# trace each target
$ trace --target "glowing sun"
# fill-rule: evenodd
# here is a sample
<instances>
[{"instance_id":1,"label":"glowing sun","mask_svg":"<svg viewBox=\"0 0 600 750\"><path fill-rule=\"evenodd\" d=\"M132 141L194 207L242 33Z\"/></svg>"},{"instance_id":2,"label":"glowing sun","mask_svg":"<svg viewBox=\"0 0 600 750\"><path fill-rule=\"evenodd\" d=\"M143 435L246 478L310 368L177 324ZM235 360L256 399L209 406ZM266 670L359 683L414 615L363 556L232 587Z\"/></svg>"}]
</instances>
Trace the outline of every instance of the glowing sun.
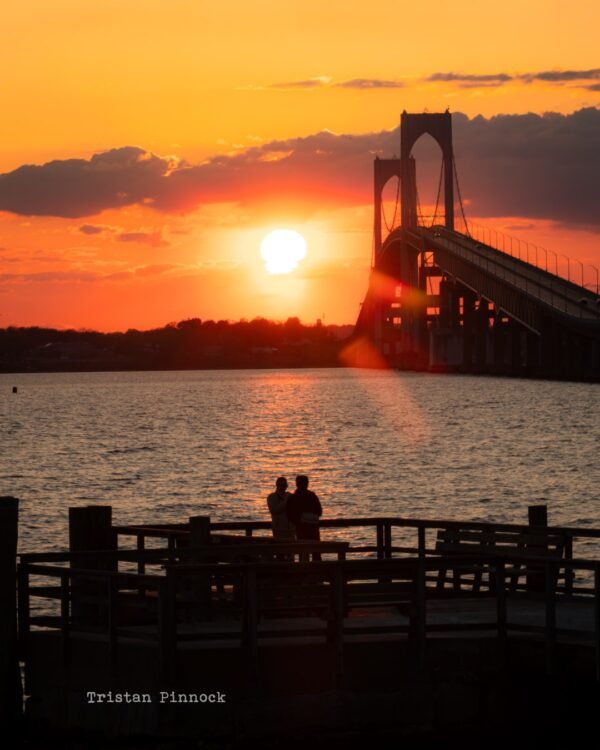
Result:
<instances>
[{"instance_id":1,"label":"glowing sun","mask_svg":"<svg viewBox=\"0 0 600 750\"><path fill-rule=\"evenodd\" d=\"M278 229L271 232L265 236L261 243L260 250L267 272L273 275L289 273L296 269L299 263L306 256L306 243L303 236L299 232L285 229Z\"/></svg>"}]
</instances>

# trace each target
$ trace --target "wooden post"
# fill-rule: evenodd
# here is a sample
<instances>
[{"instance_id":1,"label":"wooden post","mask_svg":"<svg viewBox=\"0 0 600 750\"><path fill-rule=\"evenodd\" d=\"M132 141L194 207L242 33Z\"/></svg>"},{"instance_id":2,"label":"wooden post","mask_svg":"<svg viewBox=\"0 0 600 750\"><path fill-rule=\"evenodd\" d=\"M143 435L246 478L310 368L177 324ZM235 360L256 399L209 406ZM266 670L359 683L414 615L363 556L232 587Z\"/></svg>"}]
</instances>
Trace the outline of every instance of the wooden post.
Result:
<instances>
[{"instance_id":1,"label":"wooden post","mask_svg":"<svg viewBox=\"0 0 600 750\"><path fill-rule=\"evenodd\" d=\"M594 598L594 621L595 643L595 655L596 681L600 683L600 564L595 564L594 577L594 589L595 593Z\"/></svg>"},{"instance_id":2,"label":"wooden post","mask_svg":"<svg viewBox=\"0 0 600 750\"><path fill-rule=\"evenodd\" d=\"M142 554L145 552L145 535L141 532L136 535L136 546L137 550L140 554L137 564L137 571L138 575L145 575L146 571L146 564ZM142 600L146 598L146 590L142 585L138 589L138 594Z\"/></svg>"},{"instance_id":3,"label":"wooden post","mask_svg":"<svg viewBox=\"0 0 600 750\"><path fill-rule=\"evenodd\" d=\"M173 686L177 675L177 622L175 582L172 568L167 567L165 577L158 582L158 627L159 649L159 673L161 683L168 687Z\"/></svg>"},{"instance_id":4,"label":"wooden post","mask_svg":"<svg viewBox=\"0 0 600 750\"><path fill-rule=\"evenodd\" d=\"M418 555L419 559L425 559L426 555L426 531L425 527L420 525L418 528Z\"/></svg>"},{"instance_id":5,"label":"wooden post","mask_svg":"<svg viewBox=\"0 0 600 750\"><path fill-rule=\"evenodd\" d=\"M18 635L19 657L22 662L27 660L29 634L30 628L30 611L29 588L29 576L28 563L21 561L18 569L17 578L18 602Z\"/></svg>"},{"instance_id":6,"label":"wooden post","mask_svg":"<svg viewBox=\"0 0 600 750\"><path fill-rule=\"evenodd\" d=\"M171 685L170 670L172 666L169 657L169 642L171 638L170 627L168 587L168 582L166 578L159 581L158 588L158 639L159 661L159 674L161 684Z\"/></svg>"},{"instance_id":7,"label":"wooden post","mask_svg":"<svg viewBox=\"0 0 600 750\"><path fill-rule=\"evenodd\" d=\"M569 567L565 566L565 593L572 596L575 573L573 567ZM566 560L572 560L573 556L573 536L571 533L567 533L565 539L565 543L564 556Z\"/></svg>"},{"instance_id":8,"label":"wooden post","mask_svg":"<svg viewBox=\"0 0 600 750\"><path fill-rule=\"evenodd\" d=\"M112 527L112 506L96 505L95 506L69 507L69 547L71 552L80 552L117 550L116 537ZM85 559L85 567L98 568L98 561L93 565L93 558L82 558L82 563ZM116 560L108 565L106 569L116 569Z\"/></svg>"},{"instance_id":9,"label":"wooden post","mask_svg":"<svg viewBox=\"0 0 600 750\"><path fill-rule=\"evenodd\" d=\"M415 623L414 632L416 637L417 655L417 662L419 670L424 670L426 663L426 641L427 619L426 584L426 565L425 558L419 558L417 562L416 571Z\"/></svg>"},{"instance_id":10,"label":"wooden post","mask_svg":"<svg viewBox=\"0 0 600 750\"><path fill-rule=\"evenodd\" d=\"M545 606L545 626L546 648L546 671L549 676L555 675L556 667L556 610L555 587L556 575L553 562L547 561L545 565L545 593L546 597Z\"/></svg>"},{"instance_id":11,"label":"wooden post","mask_svg":"<svg viewBox=\"0 0 600 750\"><path fill-rule=\"evenodd\" d=\"M506 575L505 572L505 563L499 560L496 565L495 578L497 627L498 649L498 657L501 667L504 668L506 660L507 620L507 606L505 582Z\"/></svg>"},{"instance_id":12,"label":"wooden post","mask_svg":"<svg viewBox=\"0 0 600 750\"><path fill-rule=\"evenodd\" d=\"M339 689L343 689L345 685L344 652L344 624L345 602L344 587L345 589L345 578L342 565L338 563L335 567L331 583L332 587L333 605L333 623L332 634L335 653L336 675L336 684Z\"/></svg>"},{"instance_id":13,"label":"wooden post","mask_svg":"<svg viewBox=\"0 0 600 750\"><path fill-rule=\"evenodd\" d=\"M207 574L193 575L190 580L192 596L199 603L200 607L199 613L202 617L210 618L211 612L211 576ZM189 526L190 534L189 545L191 549L209 546L211 543L211 534L210 529L211 521L210 516L193 516L189 518ZM193 554L191 561L197 563L212 562L210 556L203 554Z\"/></svg>"},{"instance_id":14,"label":"wooden post","mask_svg":"<svg viewBox=\"0 0 600 750\"><path fill-rule=\"evenodd\" d=\"M189 518L190 542L190 548L205 546L209 545L211 542L210 526L211 520L210 516L193 516Z\"/></svg>"},{"instance_id":15,"label":"wooden post","mask_svg":"<svg viewBox=\"0 0 600 750\"><path fill-rule=\"evenodd\" d=\"M118 678L118 624L119 620L118 601L118 582L117 577L111 576L106 583L107 587L108 604L108 629L109 664L111 684L115 682Z\"/></svg>"},{"instance_id":16,"label":"wooden post","mask_svg":"<svg viewBox=\"0 0 600 750\"><path fill-rule=\"evenodd\" d=\"M18 531L18 499L10 497L0 497L0 727L5 731L18 722L22 712L22 695L17 647L16 606L16 562Z\"/></svg>"},{"instance_id":17,"label":"wooden post","mask_svg":"<svg viewBox=\"0 0 600 750\"><path fill-rule=\"evenodd\" d=\"M60 581L61 603L60 611L61 631L60 636L62 663L66 678L64 682L68 683L68 679L70 656L70 628L69 607L70 585L68 571L61 575Z\"/></svg>"},{"instance_id":18,"label":"wooden post","mask_svg":"<svg viewBox=\"0 0 600 750\"><path fill-rule=\"evenodd\" d=\"M384 559L384 528L383 523L378 521L376 524L376 535L377 559Z\"/></svg>"},{"instance_id":19,"label":"wooden post","mask_svg":"<svg viewBox=\"0 0 600 750\"><path fill-rule=\"evenodd\" d=\"M116 536L112 527L112 507L107 505L69 507L69 547L71 553L116 550ZM72 591L71 615L75 619L88 618L97 619L102 616L102 608L98 605L80 602L80 597L106 597L106 586L99 582L87 580L83 582L75 577L71 579ZM103 560L88 554L79 556L75 554L71 561L71 567L92 570L118 570L117 559Z\"/></svg>"},{"instance_id":20,"label":"wooden post","mask_svg":"<svg viewBox=\"0 0 600 750\"><path fill-rule=\"evenodd\" d=\"M528 522L530 527L540 527L545 528L548 524L548 520L547 505L532 505L528 507ZM545 585L543 572L540 567L539 571L534 569L526 575L526 585L527 591L543 591ZM529 553L536 554L536 546L529 545L526 550ZM534 566L528 564L527 568L534 568Z\"/></svg>"},{"instance_id":21,"label":"wooden post","mask_svg":"<svg viewBox=\"0 0 600 750\"><path fill-rule=\"evenodd\" d=\"M383 559L385 555L384 544L384 525L380 520L376 524L376 544L377 550L376 554L378 559ZM380 576L377 581L381 584L385 583L385 579Z\"/></svg>"},{"instance_id":22,"label":"wooden post","mask_svg":"<svg viewBox=\"0 0 600 750\"><path fill-rule=\"evenodd\" d=\"M250 685L256 686L259 682L260 677L259 670L258 639L258 622L259 616L257 570L255 566L249 566L245 571L245 603L244 630L243 641L246 648L250 678Z\"/></svg>"},{"instance_id":23,"label":"wooden post","mask_svg":"<svg viewBox=\"0 0 600 750\"><path fill-rule=\"evenodd\" d=\"M528 507L528 522L530 526L546 527L548 524L548 512L547 505L532 505Z\"/></svg>"},{"instance_id":24,"label":"wooden post","mask_svg":"<svg viewBox=\"0 0 600 750\"><path fill-rule=\"evenodd\" d=\"M392 558L392 527L391 522L386 522L384 526L384 557L387 559Z\"/></svg>"}]
</instances>

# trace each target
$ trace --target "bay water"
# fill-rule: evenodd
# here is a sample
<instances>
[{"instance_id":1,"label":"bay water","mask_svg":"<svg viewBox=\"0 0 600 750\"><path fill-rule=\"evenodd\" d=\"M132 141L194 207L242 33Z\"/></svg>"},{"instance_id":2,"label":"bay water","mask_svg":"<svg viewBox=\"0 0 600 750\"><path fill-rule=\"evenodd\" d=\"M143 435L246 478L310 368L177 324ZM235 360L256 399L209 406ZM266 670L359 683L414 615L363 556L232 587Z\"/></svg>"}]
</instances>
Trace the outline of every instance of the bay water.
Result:
<instances>
[{"instance_id":1,"label":"bay water","mask_svg":"<svg viewBox=\"0 0 600 750\"><path fill-rule=\"evenodd\" d=\"M18 374L0 375L0 495L12 495L20 499L20 551L66 549L69 505L112 504L115 524L183 522L191 515L210 515L214 520L269 520L265 497L273 490L276 476L307 474L324 507L324 517L392 516L526 522L528 503L547 503L551 524L600 528L600 387L594 384L348 369ZM359 542L363 533L360 529L343 534ZM596 545L585 542L578 555L589 554ZM323 538L341 535L330 530Z\"/></svg>"}]
</instances>

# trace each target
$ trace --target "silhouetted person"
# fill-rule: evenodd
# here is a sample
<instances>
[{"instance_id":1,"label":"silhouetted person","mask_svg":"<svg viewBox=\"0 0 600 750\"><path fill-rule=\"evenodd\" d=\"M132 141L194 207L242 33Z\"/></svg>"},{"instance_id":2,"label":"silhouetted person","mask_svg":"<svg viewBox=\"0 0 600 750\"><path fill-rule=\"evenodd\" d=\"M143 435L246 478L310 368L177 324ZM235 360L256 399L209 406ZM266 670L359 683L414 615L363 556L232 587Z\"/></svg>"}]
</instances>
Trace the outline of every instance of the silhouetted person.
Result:
<instances>
[{"instance_id":1,"label":"silhouetted person","mask_svg":"<svg viewBox=\"0 0 600 750\"><path fill-rule=\"evenodd\" d=\"M308 489L309 481L308 477L304 475L300 475L296 477L296 490L287 503L287 511L289 519L295 525L297 540L305 540L320 541L319 523L319 519L322 514L322 508L319 499L316 494Z\"/></svg>"},{"instance_id":2,"label":"silhouetted person","mask_svg":"<svg viewBox=\"0 0 600 750\"><path fill-rule=\"evenodd\" d=\"M291 493L287 492L288 483L286 477L279 477L276 481L276 491L270 494L267 499L268 507L272 517L272 524L273 538L283 540L295 540L296 536L295 529L289 518L287 510L288 502L291 497Z\"/></svg>"}]
</instances>

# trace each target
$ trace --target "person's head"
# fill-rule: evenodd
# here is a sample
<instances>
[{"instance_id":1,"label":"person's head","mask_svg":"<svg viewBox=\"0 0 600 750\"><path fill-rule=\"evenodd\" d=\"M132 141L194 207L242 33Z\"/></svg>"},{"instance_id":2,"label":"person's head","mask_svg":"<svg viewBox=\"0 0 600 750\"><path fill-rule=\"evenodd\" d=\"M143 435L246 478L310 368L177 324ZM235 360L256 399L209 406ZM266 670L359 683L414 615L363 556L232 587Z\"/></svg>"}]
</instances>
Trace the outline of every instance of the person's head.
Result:
<instances>
[{"instance_id":1,"label":"person's head","mask_svg":"<svg viewBox=\"0 0 600 750\"><path fill-rule=\"evenodd\" d=\"M280 491L284 491L287 489L288 485L287 479L284 477L278 477L276 481L276 489Z\"/></svg>"},{"instance_id":2,"label":"person's head","mask_svg":"<svg viewBox=\"0 0 600 750\"><path fill-rule=\"evenodd\" d=\"M309 484L309 480L308 476L304 475L298 475L296 478L296 485L298 489L307 489Z\"/></svg>"}]
</instances>

